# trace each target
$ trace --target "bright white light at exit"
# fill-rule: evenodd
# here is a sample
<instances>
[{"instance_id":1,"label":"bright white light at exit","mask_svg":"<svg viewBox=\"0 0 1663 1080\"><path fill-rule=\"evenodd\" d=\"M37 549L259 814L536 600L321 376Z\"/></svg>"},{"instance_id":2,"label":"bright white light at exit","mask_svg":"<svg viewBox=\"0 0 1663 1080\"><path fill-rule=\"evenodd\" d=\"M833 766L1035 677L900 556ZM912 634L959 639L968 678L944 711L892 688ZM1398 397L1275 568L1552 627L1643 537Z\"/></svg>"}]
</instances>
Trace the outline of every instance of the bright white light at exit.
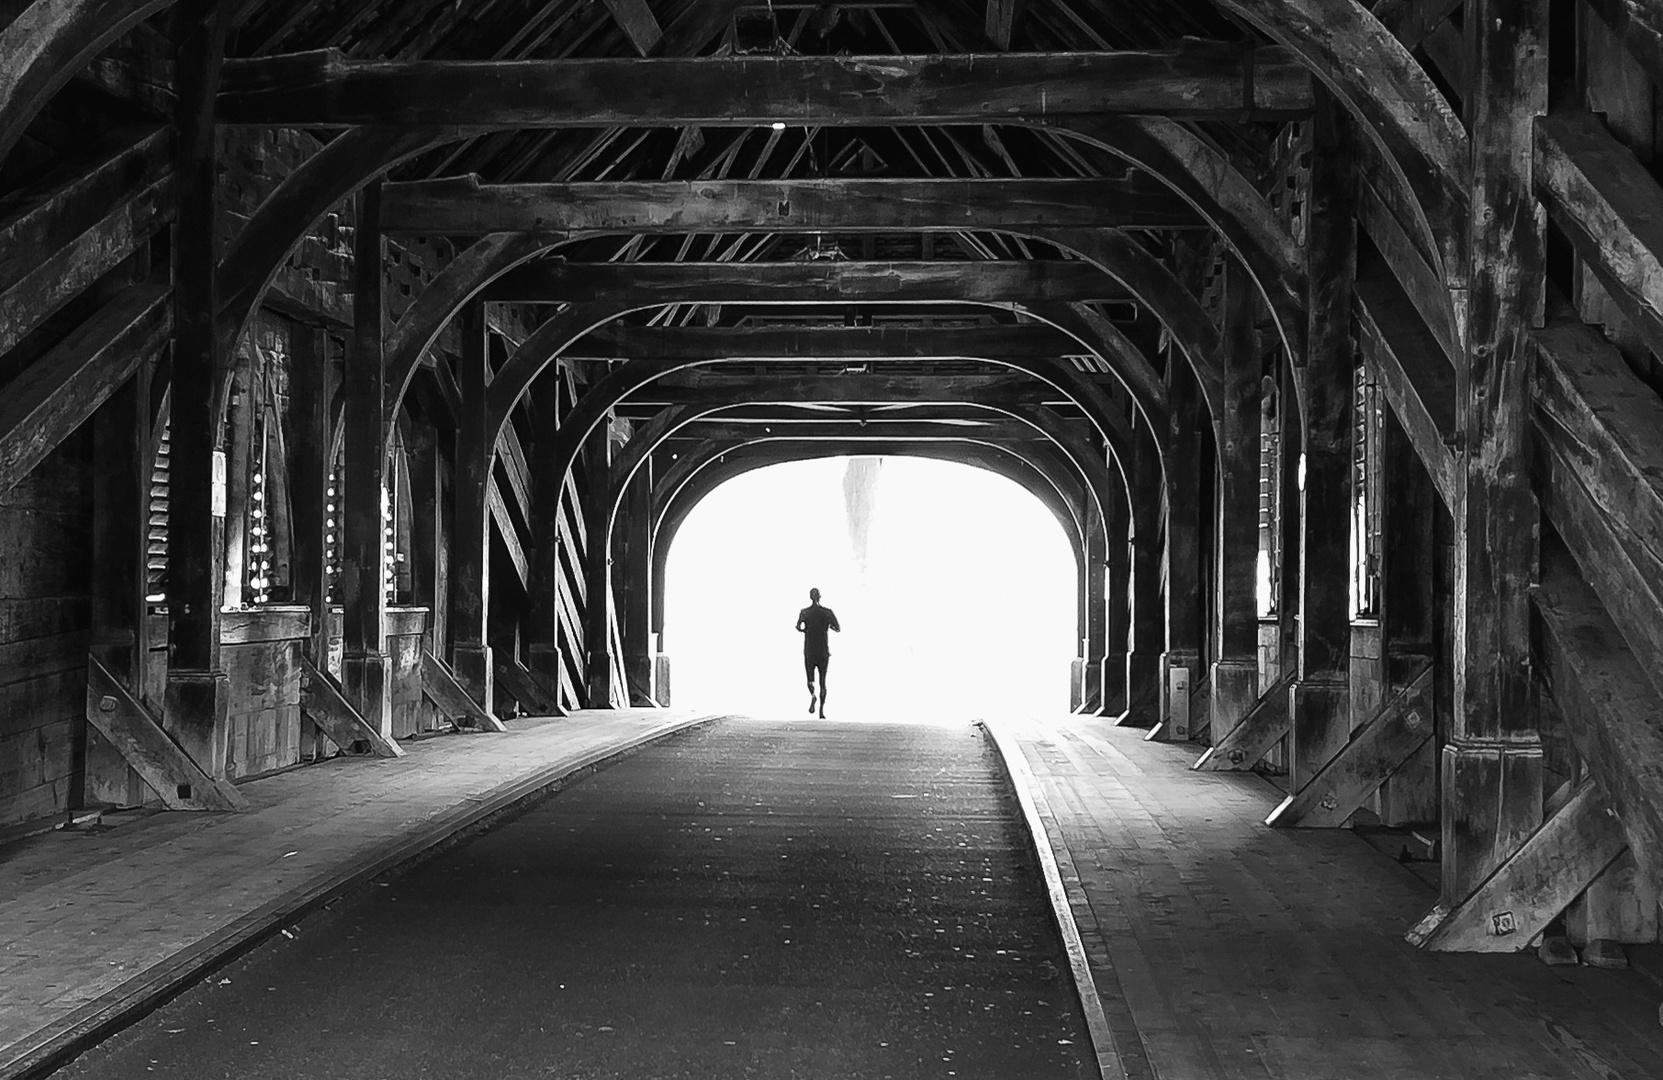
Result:
<instances>
[{"instance_id":1,"label":"bright white light at exit","mask_svg":"<svg viewBox=\"0 0 1663 1080\"><path fill-rule=\"evenodd\" d=\"M786 124L783 122L776 121L771 124L771 129L777 132L781 132L785 130Z\"/></svg>"},{"instance_id":2,"label":"bright white light at exit","mask_svg":"<svg viewBox=\"0 0 1663 1080\"><path fill-rule=\"evenodd\" d=\"M801 637L793 627L810 587L818 587L844 628L831 636L828 717L849 719L960 718L1057 715L1068 711L1069 666L1076 649L1076 568L1067 536L1048 508L1016 484L980 469L929 460L889 457L876 470L865 530L851 527L846 508L847 457L783 464L747 473L717 488L690 514L673 542L667 567L665 640L676 706L721 708L767 715L806 714ZM856 551L863 534L867 557L863 568Z\"/></svg>"}]
</instances>

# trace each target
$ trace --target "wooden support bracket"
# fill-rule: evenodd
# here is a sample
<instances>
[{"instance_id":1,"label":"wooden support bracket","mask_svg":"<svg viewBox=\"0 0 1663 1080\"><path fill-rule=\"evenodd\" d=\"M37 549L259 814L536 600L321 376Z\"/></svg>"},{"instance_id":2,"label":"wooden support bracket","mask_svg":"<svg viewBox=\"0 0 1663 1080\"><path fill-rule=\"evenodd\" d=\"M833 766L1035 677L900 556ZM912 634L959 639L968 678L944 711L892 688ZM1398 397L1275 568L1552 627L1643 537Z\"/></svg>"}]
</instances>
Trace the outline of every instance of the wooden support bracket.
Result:
<instances>
[{"instance_id":1,"label":"wooden support bracket","mask_svg":"<svg viewBox=\"0 0 1663 1080\"><path fill-rule=\"evenodd\" d=\"M1597 785L1590 779L1584 780L1567 802L1465 899L1452 907L1442 901L1405 936L1411 944L1434 951L1511 952L1522 950L1627 848L1623 830Z\"/></svg>"},{"instance_id":2,"label":"wooden support bracket","mask_svg":"<svg viewBox=\"0 0 1663 1080\"><path fill-rule=\"evenodd\" d=\"M110 742L169 809L195 811L241 811L250 805L232 784L211 778L177 745L147 708L124 687L95 656L88 655L86 720Z\"/></svg>"},{"instance_id":3,"label":"wooden support bracket","mask_svg":"<svg viewBox=\"0 0 1663 1080\"><path fill-rule=\"evenodd\" d=\"M502 732L507 730L501 721L491 712L482 707L460 684L449 666L424 648L422 655L422 679L424 692L447 716L460 719L485 731Z\"/></svg>"},{"instance_id":4,"label":"wooden support bracket","mask_svg":"<svg viewBox=\"0 0 1663 1080\"><path fill-rule=\"evenodd\" d=\"M1210 729L1212 680L1210 675L1191 688L1188 700L1188 709L1191 722L1189 726L1190 734L1183 741L1199 741L1201 729L1196 724L1195 717L1209 717L1208 724ZM1144 742L1166 741L1167 718L1163 717L1142 737ZM1133 711L1128 709L1127 716Z\"/></svg>"},{"instance_id":5,"label":"wooden support bracket","mask_svg":"<svg viewBox=\"0 0 1663 1080\"><path fill-rule=\"evenodd\" d=\"M1434 734L1432 693L1433 673L1429 663L1404 688L1381 705L1372 716L1353 732L1350 742L1298 791L1288 796L1265 820L1272 827L1339 827Z\"/></svg>"},{"instance_id":6,"label":"wooden support bracket","mask_svg":"<svg viewBox=\"0 0 1663 1080\"><path fill-rule=\"evenodd\" d=\"M311 658L301 655L301 706L305 715L345 752L353 752L357 743L366 743L372 756L400 758L406 753L396 742L385 737L362 717L345 698L340 687L329 673L316 667Z\"/></svg>"},{"instance_id":7,"label":"wooden support bracket","mask_svg":"<svg viewBox=\"0 0 1663 1080\"><path fill-rule=\"evenodd\" d=\"M1221 738L1215 738L1214 745L1202 754L1192 766L1192 770L1219 771L1249 771L1291 728L1289 693L1296 680L1294 673L1287 673L1270 685L1239 724Z\"/></svg>"},{"instance_id":8,"label":"wooden support bracket","mask_svg":"<svg viewBox=\"0 0 1663 1080\"><path fill-rule=\"evenodd\" d=\"M516 659L510 658L496 662L495 673L498 687L517 700L521 707L532 711L539 715L551 716L560 714L557 705L537 682L533 675Z\"/></svg>"}]
</instances>

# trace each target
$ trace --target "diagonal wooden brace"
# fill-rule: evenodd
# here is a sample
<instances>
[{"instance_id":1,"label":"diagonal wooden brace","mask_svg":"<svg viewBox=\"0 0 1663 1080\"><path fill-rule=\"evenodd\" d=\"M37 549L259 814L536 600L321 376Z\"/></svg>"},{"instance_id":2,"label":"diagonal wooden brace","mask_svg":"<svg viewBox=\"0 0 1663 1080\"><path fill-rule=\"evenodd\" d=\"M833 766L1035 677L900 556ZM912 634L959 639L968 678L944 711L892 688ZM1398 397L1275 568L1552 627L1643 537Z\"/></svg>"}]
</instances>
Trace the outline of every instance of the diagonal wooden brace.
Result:
<instances>
[{"instance_id":1,"label":"diagonal wooden brace","mask_svg":"<svg viewBox=\"0 0 1663 1080\"><path fill-rule=\"evenodd\" d=\"M521 707L538 715L551 716L560 714L555 704L537 683L529 671L511 656L497 661L495 673L498 687L518 701Z\"/></svg>"},{"instance_id":2,"label":"diagonal wooden brace","mask_svg":"<svg viewBox=\"0 0 1663 1080\"><path fill-rule=\"evenodd\" d=\"M209 777L172 739L144 705L121 684L96 657L88 656L86 714L88 722L108 740L169 809L196 811L243 811L249 803L232 784Z\"/></svg>"},{"instance_id":3,"label":"diagonal wooden brace","mask_svg":"<svg viewBox=\"0 0 1663 1080\"><path fill-rule=\"evenodd\" d=\"M405 752L395 741L384 736L364 719L345 698L341 688L330 674L317 668L309 657L301 655L301 706L304 714L344 751L351 753L357 743L366 743L373 756L394 758L404 756Z\"/></svg>"},{"instance_id":4,"label":"diagonal wooden brace","mask_svg":"<svg viewBox=\"0 0 1663 1080\"><path fill-rule=\"evenodd\" d=\"M463 720L483 730L501 732L508 730L495 715L478 704L459 683L450 668L425 648L422 654L422 673L423 691L445 715Z\"/></svg>"},{"instance_id":5,"label":"diagonal wooden brace","mask_svg":"<svg viewBox=\"0 0 1663 1080\"><path fill-rule=\"evenodd\" d=\"M1352 735L1351 741L1298 791L1288 796L1265 820L1272 827L1340 827L1380 786L1432 736L1434 728L1432 704L1432 668L1428 664L1400 691L1384 703Z\"/></svg>"},{"instance_id":6,"label":"diagonal wooden brace","mask_svg":"<svg viewBox=\"0 0 1663 1080\"><path fill-rule=\"evenodd\" d=\"M1190 718L1191 739L1198 739L1195 717L1210 717L1211 709L1212 681L1210 675L1191 688L1188 700L1188 711ZM1164 741L1167 721L1163 718L1143 736L1143 742Z\"/></svg>"},{"instance_id":7,"label":"diagonal wooden brace","mask_svg":"<svg viewBox=\"0 0 1663 1080\"><path fill-rule=\"evenodd\" d=\"M1604 795L1592 779L1584 780L1563 807L1540 827L1467 898L1452 906L1442 900L1405 937L1411 944L1434 951L1511 952L1523 949L1627 848L1625 836Z\"/></svg>"},{"instance_id":8,"label":"diagonal wooden brace","mask_svg":"<svg viewBox=\"0 0 1663 1080\"><path fill-rule=\"evenodd\" d=\"M1295 675L1290 672L1277 680L1261 695L1258 701L1237 726L1221 738L1215 738L1214 744L1191 766L1192 770L1221 771L1249 771L1290 729L1289 692L1295 681Z\"/></svg>"}]
</instances>

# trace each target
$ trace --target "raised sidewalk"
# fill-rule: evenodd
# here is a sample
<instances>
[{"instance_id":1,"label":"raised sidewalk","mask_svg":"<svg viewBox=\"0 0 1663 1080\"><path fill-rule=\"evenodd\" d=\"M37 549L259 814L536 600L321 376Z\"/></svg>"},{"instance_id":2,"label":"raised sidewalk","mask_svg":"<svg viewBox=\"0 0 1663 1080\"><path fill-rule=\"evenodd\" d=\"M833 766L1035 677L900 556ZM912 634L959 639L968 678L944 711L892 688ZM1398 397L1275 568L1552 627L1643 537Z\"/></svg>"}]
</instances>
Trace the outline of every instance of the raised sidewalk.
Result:
<instances>
[{"instance_id":1,"label":"raised sidewalk","mask_svg":"<svg viewBox=\"0 0 1663 1080\"><path fill-rule=\"evenodd\" d=\"M109 830L61 831L0 848L0 1079L35 1075L120 1027L128 1020L348 888L469 830L493 815L616 754L710 719L683 710L618 710L511 721L507 733L438 737L410 742L402 759L341 758L240 784L252 807L241 815L160 813Z\"/></svg>"}]
</instances>

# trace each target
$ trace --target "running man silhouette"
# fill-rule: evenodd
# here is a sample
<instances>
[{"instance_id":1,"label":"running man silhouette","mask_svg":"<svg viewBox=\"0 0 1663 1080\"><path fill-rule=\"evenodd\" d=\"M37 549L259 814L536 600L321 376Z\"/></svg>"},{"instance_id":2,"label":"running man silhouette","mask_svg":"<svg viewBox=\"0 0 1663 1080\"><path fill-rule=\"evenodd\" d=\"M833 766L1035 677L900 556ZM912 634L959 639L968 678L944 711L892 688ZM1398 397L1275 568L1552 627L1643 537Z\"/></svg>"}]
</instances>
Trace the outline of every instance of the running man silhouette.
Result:
<instances>
[{"instance_id":1,"label":"running man silhouette","mask_svg":"<svg viewBox=\"0 0 1663 1080\"><path fill-rule=\"evenodd\" d=\"M804 635L804 666L810 697L808 710L812 715L816 710L815 671L819 673L818 707L820 719L825 717L827 667L829 659L828 629L839 633L841 629L834 611L820 604L820 590L812 587L809 593L811 604L799 612L796 629Z\"/></svg>"}]
</instances>

